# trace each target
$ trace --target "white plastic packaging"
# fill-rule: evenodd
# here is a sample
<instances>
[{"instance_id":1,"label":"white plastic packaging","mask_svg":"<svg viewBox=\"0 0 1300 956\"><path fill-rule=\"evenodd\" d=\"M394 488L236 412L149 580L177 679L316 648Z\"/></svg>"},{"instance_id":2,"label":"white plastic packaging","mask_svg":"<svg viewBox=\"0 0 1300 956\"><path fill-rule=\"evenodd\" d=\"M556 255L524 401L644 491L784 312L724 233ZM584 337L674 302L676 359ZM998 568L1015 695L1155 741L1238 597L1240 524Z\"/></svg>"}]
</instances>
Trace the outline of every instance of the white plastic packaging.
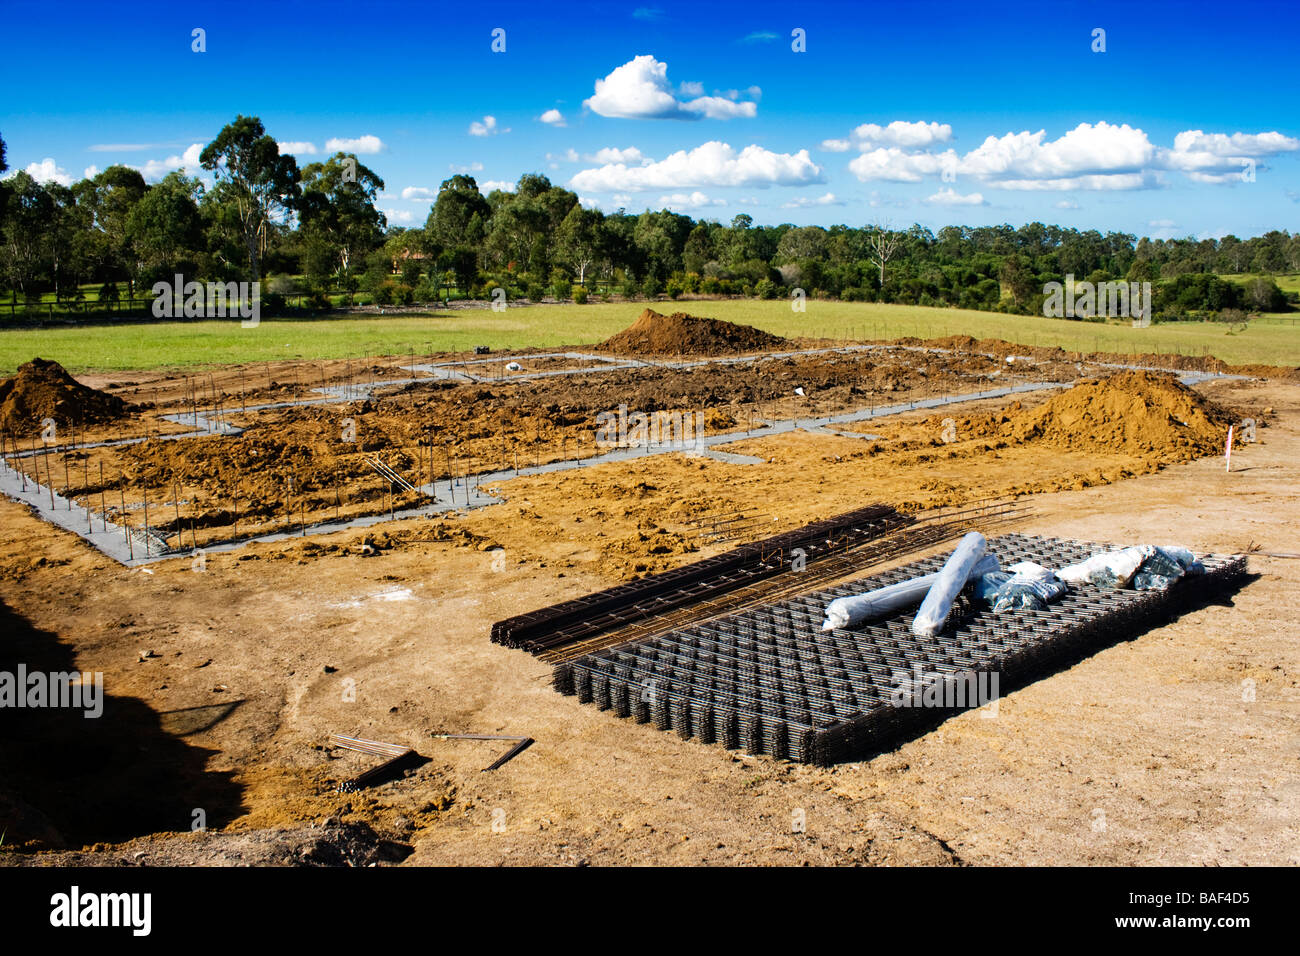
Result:
<instances>
[{"instance_id":1,"label":"white plastic packaging","mask_svg":"<svg viewBox=\"0 0 1300 956\"><path fill-rule=\"evenodd\" d=\"M924 637L933 636L941 631L951 611L953 602L972 575L985 552L986 544L984 536L977 532L969 532L961 541L943 566L925 597L912 623L911 629L914 634Z\"/></svg>"},{"instance_id":2,"label":"white plastic packaging","mask_svg":"<svg viewBox=\"0 0 1300 956\"><path fill-rule=\"evenodd\" d=\"M868 593L835 599L827 605L823 630L853 627L867 621L884 617L921 602L939 576L939 572L926 575L877 589ZM986 554L971 572L969 580L1000 570L996 556Z\"/></svg>"}]
</instances>

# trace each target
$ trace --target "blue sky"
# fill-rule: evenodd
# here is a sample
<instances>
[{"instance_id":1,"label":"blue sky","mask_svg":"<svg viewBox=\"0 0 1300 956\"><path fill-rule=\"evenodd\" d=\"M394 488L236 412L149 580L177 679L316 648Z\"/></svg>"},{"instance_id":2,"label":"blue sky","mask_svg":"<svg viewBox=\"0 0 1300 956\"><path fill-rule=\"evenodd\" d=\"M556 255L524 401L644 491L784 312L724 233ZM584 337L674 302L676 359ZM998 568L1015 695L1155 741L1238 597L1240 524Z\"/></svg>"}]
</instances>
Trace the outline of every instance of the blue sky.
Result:
<instances>
[{"instance_id":1,"label":"blue sky","mask_svg":"<svg viewBox=\"0 0 1300 956\"><path fill-rule=\"evenodd\" d=\"M238 113L255 114L302 165L347 147L387 182L380 204L394 224L419 225L441 180L465 170L482 183L512 183L525 172L542 172L601 209L669 208L723 221L743 211L761 223L927 225L1044 222L1161 237L1255 235L1271 229L1300 230L1300 75L1293 53L1300 13L1287 2L1141 4L1052 0L1036 4L919 2L684 4L652 0L564 4L338 2L268 3L5 4L6 55L0 63L0 127L11 166L47 178L74 179L117 162L141 167L151 179L194 162L198 149ZM206 30L206 53L191 51L193 28ZM491 51L496 28L505 30L505 53ZM804 30L806 52L792 50L794 30ZM1093 52L1097 28L1105 30L1105 52Z\"/></svg>"}]
</instances>

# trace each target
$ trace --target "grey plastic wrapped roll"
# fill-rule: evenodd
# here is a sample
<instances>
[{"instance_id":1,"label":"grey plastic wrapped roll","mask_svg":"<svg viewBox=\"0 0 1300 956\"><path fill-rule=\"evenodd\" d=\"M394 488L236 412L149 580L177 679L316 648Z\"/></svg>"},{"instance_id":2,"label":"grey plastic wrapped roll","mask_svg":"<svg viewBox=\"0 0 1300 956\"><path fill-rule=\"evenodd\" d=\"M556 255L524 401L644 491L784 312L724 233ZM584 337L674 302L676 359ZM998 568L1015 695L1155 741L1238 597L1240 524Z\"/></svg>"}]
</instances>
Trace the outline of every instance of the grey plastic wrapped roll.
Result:
<instances>
[{"instance_id":1,"label":"grey plastic wrapped roll","mask_svg":"<svg viewBox=\"0 0 1300 956\"><path fill-rule=\"evenodd\" d=\"M920 603L940 575L936 572L874 590L865 594L839 598L829 603L826 608L823 630L852 627L870 620L881 618ZM970 572L971 578L998 571L1000 566L996 556L986 554Z\"/></svg>"},{"instance_id":2,"label":"grey plastic wrapped roll","mask_svg":"<svg viewBox=\"0 0 1300 956\"><path fill-rule=\"evenodd\" d=\"M972 575L985 553L986 541L983 535L977 532L970 532L963 538L936 577L912 623L911 631L918 636L929 637L938 634L942 629L951 611L953 602Z\"/></svg>"}]
</instances>

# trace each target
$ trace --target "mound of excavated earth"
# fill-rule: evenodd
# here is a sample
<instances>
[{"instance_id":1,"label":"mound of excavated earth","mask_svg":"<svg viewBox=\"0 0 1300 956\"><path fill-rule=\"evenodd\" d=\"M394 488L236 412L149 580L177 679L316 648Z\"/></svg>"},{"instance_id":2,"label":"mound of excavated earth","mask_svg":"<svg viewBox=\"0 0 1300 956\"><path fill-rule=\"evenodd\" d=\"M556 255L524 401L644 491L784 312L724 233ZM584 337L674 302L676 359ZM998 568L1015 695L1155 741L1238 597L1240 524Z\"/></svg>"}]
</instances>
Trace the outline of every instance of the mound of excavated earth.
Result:
<instances>
[{"instance_id":1,"label":"mound of excavated earth","mask_svg":"<svg viewBox=\"0 0 1300 956\"><path fill-rule=\"evenodd\" d=\"M668 355L672 354L709 355L766 351L789 346L788 340L752 327L710 318L702 318L679 312L665 316L647 307L633 325L603 342L598 348L621 354Z\"/></svg>"},{"instance_id":2,"label":"mound of excavated earth","mask_svg":"<svg viewBox=\"0 0 1300 956\"><path fill-rule=\"evenodd\" d=\"M12 435L27 435L40 431L43 419L54 419L57 426L98 424L113 421L123 416L129 409L128 404L119 397L82 385L57 362L35 358L19 367L17 374L0 383L0 429Z\"/></svg>"}]
</instances>

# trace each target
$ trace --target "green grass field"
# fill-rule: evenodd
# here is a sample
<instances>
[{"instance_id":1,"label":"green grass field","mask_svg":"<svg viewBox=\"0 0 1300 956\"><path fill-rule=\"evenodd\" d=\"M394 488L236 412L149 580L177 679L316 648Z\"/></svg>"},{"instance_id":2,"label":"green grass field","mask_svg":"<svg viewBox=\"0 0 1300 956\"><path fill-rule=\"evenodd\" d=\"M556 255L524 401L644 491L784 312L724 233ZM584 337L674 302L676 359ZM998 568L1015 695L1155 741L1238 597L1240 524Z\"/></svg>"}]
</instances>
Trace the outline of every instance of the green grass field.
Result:
<instances>
[{"instance_id":1,"label":"green grass field","mask_svg":"<svg viewBox=\"0 0 1300 956\"><path fill-rule=\"evenodd\" d=\"M486 309L409 315L300 320L263 320L257 328L241 329L238 320L159 322L0 331L0 373L7 374L34 356L56 360L73 372L203 366L252 361L357 357L368 355L468 351L477 344L497 349L593 344L630 325L647 302L513 308L498 314ZM1212 355L1234 364L1300 365L1300 315L1268 316L1252 321L1247 331L1235 333L1216 323L1167 323L1146 328L974 311L865 303L808 301L806 313L793 313L786 301L729 300L656 303L659 312L679 310L755 326L780 335L860 340L912 336L927 338L957 334L1003 339L1031 346L1058 345L1072 351L1150 352Z\"/></svg>"}]
</instances>

